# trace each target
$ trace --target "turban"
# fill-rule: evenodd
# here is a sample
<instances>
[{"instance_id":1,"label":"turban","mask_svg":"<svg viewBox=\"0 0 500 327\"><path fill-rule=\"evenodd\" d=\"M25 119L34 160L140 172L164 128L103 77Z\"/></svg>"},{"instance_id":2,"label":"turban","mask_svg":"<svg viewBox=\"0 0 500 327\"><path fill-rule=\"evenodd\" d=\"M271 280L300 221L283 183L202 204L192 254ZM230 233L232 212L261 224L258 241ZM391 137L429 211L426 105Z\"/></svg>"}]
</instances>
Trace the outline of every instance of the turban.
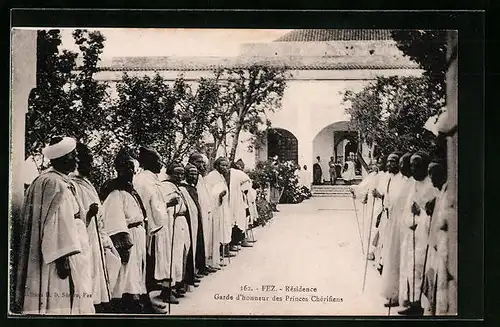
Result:
<instances>
[{"instance_id":1,"label":"turban","mask_svg":"<svg viewBox=\"0 0 500 327\"><path fill-rule=\"evenodd\" d=\"M158 160L161 158L157 151L156 151L153 149L144 147L140 147L139 150L139 160L138 160L141 164L150 160L152 161L154 160Z\"/></svg>"},{"instance_id":2,"label":"turban","mask_svg":"<svg viewBox=\"0 0 500 327\"><path fill-rule=\"evenodd\" d=\"M208 163L209 161L208 157L205 155L203 154L201 155L205 163Z\"/></svg>"},{"instance_id":3,"label":"turban","mask_svg":"<svg viewBox=\"0 0 500 327\"><path fill-rule=\"evenodd\" d=\"M184 168L186 173L188 173L190 169L196 169L198 171L197 167L194 165L190 163L188 163Z\"/></svg>"},{"instance_id":4,"label":"turban","mask_svg":"<svg viewBox=\"0 0 500 327\"><path fill-rule=\"evenodd\" d=\"M395 151L391 153L390 152L389 156L391 155L395 155L399 157L400 158L402 157L403 153L400 151Z\"/></svg>"},{"instance_id":5,"label":"turban","mask_svg":"<svg viewBox=\"0 0 500 327\"><path fill-rule=\"evenodd\" d=\"M166 173L169 175L171 175L175 169L176 168L180 167L180 168L184 169L183 165L179 162L172 162L166 169Z\"/></svg>"},{"instance_id":6,"label":"turban","mask_svg":"<svg viewBox=\"0 0 500 327\"><path fill-rule=\"evenodd\" d=\"M84 144L79 142L76 145L76 147L77 155L80 161L85 160L89 160L93 157L92 156L90 149Z\"/></svg>"},{"instance_id":7,"label":"turban","mask_svg":"<svg viewBox=\"0 0 500 327\"><path fill-rule=\"evenodd\" d=\"M200 158L204 160L204 158L202 154L195 152L196 153L192 153L189 158L188 162L190 162L191 163L196 161L196 159Z\"/></svg>"},{"instance_id":8,"label":"turban","mask_svg":"<svg viewBox=\"0 0 500 327\"><path fill-rule=\"evenodd\" d=\"M128 153L127 149L123 148L118 152L118 153L115 159L114 164L115 168L118 168L123 166L124 164L125 163L129 161L133 161L133 157Z\"/></svg>"},{"instance_id":9,"label":"turban","mask_svg":"<svg viewBox=\"0 0 500 327\"><path fill-rule=\"evenodd\" d=\"M434 156L430 162L435 163L442 165L446 165L446 159L436 156L435 157Z\"/></svg>"},{"instance_id":10,"label":"turban","mask_svg":"<svg viewBox=\"0 0 500 327\"><path fill-rule=\"evenodd\" d=\"M417 151L417 152L413 154L413 156L420 157L425 165L428 165L430 161L430 157L426 152L422 151Z\"/></svg>"},{"instance_id":11,"label":"turban","mask_svg":"<svg viewBox=\"0 0 500 327\"><path fill-rule=\"evenodd\" d=\"M214 167L218 167L221 162L224 161L228 162L228 159L225 157L220 157L216 159L214 163Z\"/></svg>"},{"instance_id":12,"label":"turban","mask_svg":"<svg viewBox=\"0 0 500 327\"><path fill-rule=\"evenodd\" d=\"M64 156L70 153L76 149L76 140L72 138L68 137L56 137L51 140L51 144L46 147L42 150L43 155L47 157L47 158L51 160L59 158ZM56 140L60 139L60 141Z\"/></svg>"},{"instance_id":13,"label":"turban","mask_svg":"<svg viewBox=\"0 0 500 327\"><path fill-rule=\"evenodd\" d=\"M404 161L408 161L408 163L410 159L413 154L409 152L408 152L404 154L399 158Z\"/></svg>"}]
</instances>

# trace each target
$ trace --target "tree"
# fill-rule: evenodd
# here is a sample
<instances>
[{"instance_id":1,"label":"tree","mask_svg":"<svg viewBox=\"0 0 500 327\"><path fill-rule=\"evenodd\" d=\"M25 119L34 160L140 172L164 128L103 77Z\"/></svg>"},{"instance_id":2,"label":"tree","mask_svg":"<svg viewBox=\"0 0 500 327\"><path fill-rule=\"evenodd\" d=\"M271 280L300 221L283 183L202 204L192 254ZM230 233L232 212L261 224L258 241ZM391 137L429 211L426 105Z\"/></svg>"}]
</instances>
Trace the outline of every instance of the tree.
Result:
<instances>
[{"instance_id":1,"label":"tree","mask_svg":"<svg viewBox=\"0 0 500 327\"><path fill-rule=\"evenodd\" d=\"M32 90L28 104L28 112L26 118L26 131L25 152L27 156L39 153L46 143L49 136L58 133L63 133L63 131L59 132L60 122L66 117L70 110L71 104L71 100L63 88L71 78L75 63L76 53L65 51L60 55L58 49L61 43L60 30L38 30L37 35L37 87Z\"/></svg>"},{"instance_id":2,"label":"tree","mask_svg":"<svg viewBox=\"0 0 500 327\"><path fill-rule=\"evenodd\" d=\"M406 150L410 151L425 150L433 150L435 146L435 137L423 129L424 125L428 118L436 114L442 106L443 100L432 85L428 77L417 78L413 77L378 77L376 81L365 87L362 91L355 93L349 91L344 94L344 101L351 103L346 111L351 117L350 123L353 128L358 131L362 139L369 145L375 144L379 153L386 155L395 150Z\"/></svg>"},{"instance_id":3,"label":"tree","mask_svg":"<svg viewBox=\"0 0 500 327\"><path fill-rule=\"evenodd\" d=\"M93 76L98 71L97 64L104 45L105 38L99 31L89 32L85 30L75 30L72 35L81 52L82 64L77 67L76 60L80 54L64 50L59 54L61 39L60 30L40 30L37 36L37 86L30 95L26 125L26 154L33 154L40 153L50 137L58 134L72 136L81 142L88 143L95 139L96 132L100 131L106 128L104 124L107 113L105 103L107 96L106 89L108 85L94 81Z\"/></svg>"},{"instance_id":4,"label":"tree","mask_svg":"<svg viewBox=\"0 0 500 327\"><path fill-rule=\"evenodd\" d=\"M171 86L158 74L153 77L131 77L124 73L122 80L117 84L118 102L113 111L114 128L119 143L128 145L134 148L141 146L149 146L155 148L165 159L166 164L180 159L203 146L204 136L211 122L212 116L207 110L213 107L217 100L218 88L211 79L200 79L195 87L191 86L181 77L177 78Z\"/></svg>"},{"instance_id":5,"label":"tree","mask_svg":"<svg viewBox=\"0 0 500 327\"><path fill-rule=\"evenodd\" d=\"M215 144L211 156L213 161L219 147L225 144L226 137L230 136L231 142L229 154L229 161L234 162L241 131L247 131L254 135L259 135L259 131L270 126L270 122L265 113L280 108L288 74L285 68L278 68L254 64L248 68L226 69L221 69L214 72L214 81L219 87L218 92L219 96L215 107L211 111L211 119L214 123L209 129L214 139Z\"/></svg>"},{"instance_id":6,"label":"tree","mask_svg":"<svg viewBox=\"0 0 500 327\"><path fill-rule=\"evenodd\" d=\"M441 97L445 98L446 89L445 85L447 64L446 57L446 31L433 30L431 31L413 30L409 31L405 30L391 31L392 37L396 42L398 48L407 56L419 64L424 71L424 76L428 76L430 85L435 87L436 91Z\"/></svg>"}]
</instances>

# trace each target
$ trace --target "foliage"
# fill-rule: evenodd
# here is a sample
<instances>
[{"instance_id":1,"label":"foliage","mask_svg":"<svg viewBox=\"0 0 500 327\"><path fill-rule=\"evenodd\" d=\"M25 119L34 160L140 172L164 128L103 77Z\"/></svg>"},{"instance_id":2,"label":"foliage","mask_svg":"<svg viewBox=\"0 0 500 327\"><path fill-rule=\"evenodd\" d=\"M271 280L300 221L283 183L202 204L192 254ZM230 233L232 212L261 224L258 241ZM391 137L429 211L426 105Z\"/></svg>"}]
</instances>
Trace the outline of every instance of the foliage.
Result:
<instances>
[{"instance_id":1,"label":"foliage","mask_svg":"<svg viewBox=\"0 0 500 327\"><path fill-rule=\"evenodd\" d=\"M358 93L346 92L343 100L350 103L346 111L351 117L351 126L360 133L362 139L370 145L375 144L381 154L387 154L394 150L428 150L433 148L435 139L433 135L425 131L423 127L427 119L437 113L442 106L443 99L430 84L428 77L419 78L411 77L378 77L376 81L370 84Z\"/></svg>"},{"instance_id":2,"label":"foliage","mask_svg":"<svg viewBox=\"0 0 500 327\"><path fill-rule=\"evenodd\" d=\"M238 68L234 69L219 69L214 72L214 81L219 87L219 95L216 106L212 108L212 120L214 124L209 128L215 143L211 156L214 160L218 148L225 145L226 137L230 136L232 140L229 153L230 162L234 161L241 131L247 131L257 136L262 129L270 126L270 122L266 115L267 111L273 111L281 106L281 102L286 85L287 74L285 68L276 68L257 65L253 65L245 69Z\"/></svg>"},{"instance_id":3,"label":"foliage","mask_svg":"<svg viewBox=\"0 0 500 327\"><path fill-rule=\"evenodd\" d=\"M114 112L114 130L119 136L120 142L135 148L142 146L149 146L154 148L164 157L167 165L175 159L181 159L190 152L203 146L203 134L207 131L212 119L210 114L206 112L205 108L212 108L217 96L217 87L212 80L204 79L200 80L195 91L182 77L177 78L171 86L158 74L153 77L131 77L124 73L122 80L117 84L118 100Z\"/></svg>"},{"instance_id":4,"label":"foliage","mask_svg":"<svg viewBox=\"0 0 500 327\"><path fill-rule=\"evenodd\" d=\"M64 135L71 136L84 143L89 144L92 150L105 147L99 135L109 128L106 119L108 112L107 105L108 95L106 91L107 84L98 82L93 78L98 69L97 65L104 47L105 37L98 31L92 31L76 29L73 33L73 38L79 49L78 53L65 50L60 52L61 39L60 30L41 30L37 32L37 87L31 92L28 104L28 113L26 119L26 143L25 150L27 155L37 156L50 138L55 135ZM81 64L77 65L77 58L81 58ZM96 179L101 179L98 175Z\"/></svg>"},{"instance_id":5,"label":"foliage","mask_svg":"<svg viewBox=\"0 0 500 327\"><path fill-rule=\"evenodd\" d=\"M94 76L98 71L98 63L104 47L105 37L99 32L76 30L72 34L80 52L60 51L61 37L59 30L38 31L37 50L37 87L30 96L29 107L26 123L26 154L38 155L52 135L64 135L71 136L88 145L93 153L95 170L93 181L98 186L114 174L113 160L120 147L127 146L133 150L142 145L153 147L161 154L167 164L176 159L181 159L194 150L202 150L208 146L204 142L206 134L211 134L216 144L209 155L214 159L217 151L228 138L232 139L230 158L233 162L241 130L258 136L270 123L265 114L279 108L286 84L286 70L255 65L245 69L217 69L211 79L200 78L193 86L180 77L170 84L158 74L152 77L135 77L124 74L122 80L117 83L118 99L111 101L107 92L107 84L96 81Z\"/></svg>"},{"instance_id":6,"label":"foliage","mask_svg":"<svg viewBox=\"0 0 500 327\"><path fill-rule=\"evenodd\" d=\"M434 87L437 93L444 98L446 90L445 86L447 61L446 60L446 31L432 30L433 31L411 30L399 30L391 32L392 37L396 42L399 49L406 55L416 62L425 70L424 75L429 78L430 85Z\"/></svg>"},{"instance_id":7,"label":"foliage","mask_svg":"<svg viewBox=\"0 0 500 327\"><path fill-rule=\"evenodd\" d=\"M307 196L306 192L299 186L298 176L296 174L297 165L291 161L280 163L276 165L268 161L256 163L256 168L248 173L250 178L264 187L275 187L283 190L282 197L281 195L280 203L301 203Z\"/></svg>"}]
</instances>

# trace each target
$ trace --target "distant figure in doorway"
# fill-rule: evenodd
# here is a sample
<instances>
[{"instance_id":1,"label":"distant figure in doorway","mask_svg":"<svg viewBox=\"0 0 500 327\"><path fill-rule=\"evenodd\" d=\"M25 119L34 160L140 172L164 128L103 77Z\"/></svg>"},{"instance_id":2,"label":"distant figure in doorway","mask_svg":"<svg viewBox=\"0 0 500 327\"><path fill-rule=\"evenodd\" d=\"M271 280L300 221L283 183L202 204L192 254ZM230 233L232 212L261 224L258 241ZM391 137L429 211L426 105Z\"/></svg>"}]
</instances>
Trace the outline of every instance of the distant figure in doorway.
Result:
<instances>
[{"instance_id":1,"label":"distant figure in doorway","mask_svg":"<svg viewBox=\"0 0 500 327\"><path fill-rule=\"evenodd\" d=\"M331 185L335 185L337 177L335 165L336 165L335 161L333 156L332 156L328 164L329 164L329 169L330 179Z\"/></svg>"},{"instance_id":2,"label":"distant figure in doorway","mask_svg":"<svg viewBox=\"0 0 500 327\"><path fill-rule=\"evenodd\" d=\"M318 156L316 157L317 161L313 166L313 185L320 185L322 181L321 182L322 176L322 169L320 163L320 156Z\"/></svg>"},{"instance_id":3,"label":"distant figure in doorway","mask_svg":"<svg viewBox=\"0 0 500 327\"><path fill-rule=\"evenodd\" d=\"M274 185L270 187L270 202L274 212L279 212L277 206L279 202L283 192L283 187L279 187ZM275 176L277 180L278 174L278 170L277 170L280 164L279 158L276 154L276 156L274 156L272 160L272 164L275 168Z\"/></svg>"},{"instance_id":4,"label":"distant figure in doorway","mask_svg":"<svg viewBox=\"0 0 500 327\"><path fill-rule=\"evenodd\" d=\"M342 176L343 180L346 185L351 185L353 180L354 180L355 174L354 153L351 152L349 155L348 160L345 162L343 171Z\"/></svg>"},{"instance_id":5,"label":"distant figure in doorway","mask_svg":"<svg viewBox=\"0 0 500 327\"><path fill-rule=\"evenodd\" d=\"M309 189L310 189L311 185L311 177L306 165L304 165L302 170L300 172L300 178L301 184Z\"/></svg>"}]
</instances>

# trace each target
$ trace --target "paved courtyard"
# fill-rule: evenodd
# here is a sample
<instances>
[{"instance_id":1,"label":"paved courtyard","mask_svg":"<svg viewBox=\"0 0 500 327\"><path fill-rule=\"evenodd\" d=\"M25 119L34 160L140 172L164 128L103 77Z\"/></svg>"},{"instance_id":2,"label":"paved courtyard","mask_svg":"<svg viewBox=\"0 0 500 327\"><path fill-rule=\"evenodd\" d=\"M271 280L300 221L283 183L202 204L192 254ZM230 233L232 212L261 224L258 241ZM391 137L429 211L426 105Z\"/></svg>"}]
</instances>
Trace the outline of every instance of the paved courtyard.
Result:
<instances>
[{"instance_id":1,"label":"paved courtyard","mask_svg":"<svg viewBox=\"0 0 500 327\"><path fill-rule=\"evenodd\" d=\"M308 199L299 205L280 205L280 211L268 225L255 229L254 235L257 240L253 248L243 248L223 270L203 278L199 287L192 292L188 292L179 305L172 305L172 315L349 315L387 315L388 311L383 306L384 300L379 294L380 277L373 264L369 262L365 289L362 293L363 274L365 262L361 247L352 198L318 198ZM317 289L307 292L294 292L286 289L290 287ZM363 208L360 202L356 202L359 219L362 225ZM396 314L397 308L393 308L391 314ZM367 227L369 218L367 213L366 223Z\"/></svg>"}]
</instances>

